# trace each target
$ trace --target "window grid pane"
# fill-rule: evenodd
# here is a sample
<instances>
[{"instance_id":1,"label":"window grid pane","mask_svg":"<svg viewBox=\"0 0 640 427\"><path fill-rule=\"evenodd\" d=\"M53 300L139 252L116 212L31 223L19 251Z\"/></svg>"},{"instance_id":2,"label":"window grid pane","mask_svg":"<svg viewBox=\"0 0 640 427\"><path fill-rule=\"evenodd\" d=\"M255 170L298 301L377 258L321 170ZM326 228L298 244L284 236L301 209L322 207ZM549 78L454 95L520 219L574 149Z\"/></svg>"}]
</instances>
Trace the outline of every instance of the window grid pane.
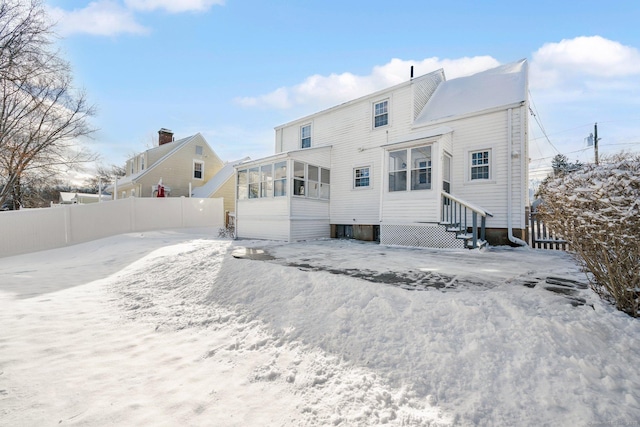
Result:
<instances>
[{"instance_id":1,"label":"window grid pane","mask_svg":"<svg viewBox=\"0 0 640 427\"><path fill-rule=\"evenodd\" d=\"M355 180L354 185L356 188L363 187L368 187L370 183L369 180L369 168L367 167L365 168L356 168L355 171Z\"/></svg>"},{"instance_id":2,"label":"window grid pane","mask_svg":"<svg viewBox=\"0 0 640 427\"><path fill-rule=\"evenodd\" d=\"M412 168L411 175L411 190L422 190L431 188L431 172L432 168L431 159L431 146L427 146L423 147L419 147L411 149Z\"/></svg>"},{"instance_id":3,"label":"window grid pane","mask_svg":"<svg viewBox=\"0 0 640 427\"><path fill-rule=\"evenodd\" d=\"M307 148L311 147L311 125L301 126L301 148Z\"/></svg>"},{"instance_id":4,"label":"window grid pane","mask_svg":"<svg viewBox=\"0 0 640 427\"><path fill-rule=\"evenodd\" d=\"M194 175L193 175L195 179L202 179L203 171L203 164L199 162L194 162Z\"/></svg>"},{"instance_id":5,"label":"window grid pane","mask_svg":"<svg viewBox=\"0 0 640 427\"><path fill-rule=\"evenodd\" d=\"M490 155L489 151L471 152L471 173L470 180L485 179L490 179L489 174L490 170L489 166L490 162Z\"/></svg>"},{"instance_id":6,"label":"window grid pane","mask_svg":"<svg viewBox=\"0 0 640 427\"><path fill-rule=\"evenodd\" d=\"M374 104L374 127L379 127L384 126L388 124L388 102L387 100Z\"/></svg>"}]
</instances>

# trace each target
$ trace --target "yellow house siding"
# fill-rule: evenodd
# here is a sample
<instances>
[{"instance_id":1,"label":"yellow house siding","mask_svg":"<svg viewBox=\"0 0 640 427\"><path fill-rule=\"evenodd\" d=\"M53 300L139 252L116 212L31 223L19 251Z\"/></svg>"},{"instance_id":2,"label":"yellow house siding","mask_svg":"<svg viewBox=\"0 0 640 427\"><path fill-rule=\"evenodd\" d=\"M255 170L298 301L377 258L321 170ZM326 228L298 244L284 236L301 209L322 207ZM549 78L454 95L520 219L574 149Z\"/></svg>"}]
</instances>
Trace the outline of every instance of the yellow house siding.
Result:
<instances>
[{"instance_id":1,"label":"yellow house siding","mask_svg":"<svg viewBox=\"0 0 640 427\"><path fill-rule=\"evenodd\" d=\"M224 210L230 212L235 212L235 174L231 178L230 177L221 188L213 194L212 198L223 198L224 202Z\"/></svg>"}]
</instances>

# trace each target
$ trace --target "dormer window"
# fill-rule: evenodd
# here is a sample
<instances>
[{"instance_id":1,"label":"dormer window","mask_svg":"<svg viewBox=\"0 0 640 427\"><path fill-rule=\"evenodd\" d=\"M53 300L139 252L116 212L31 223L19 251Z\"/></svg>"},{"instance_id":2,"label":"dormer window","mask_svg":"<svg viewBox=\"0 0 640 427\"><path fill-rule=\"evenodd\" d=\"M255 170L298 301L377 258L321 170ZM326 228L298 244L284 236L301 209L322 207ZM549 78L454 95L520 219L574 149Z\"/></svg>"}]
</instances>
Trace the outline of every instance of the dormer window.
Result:
<instances>
[{"instance_id":1,"label":"dormer window","mask_svg":"<svg viewBox=\"0 0 640 427\"><path fill-rule=\"evenodd\" d=\"M382 127L388 125L388 100L383 100L385 101L378 102L374 104L374 114L373 118L374 122L374 128Z\"/></svg>"},{"instance_id":2,"label":"dormer window","mask_svg":"<svg viewBox=\"0 0 640 427\"><path fill-rule=\"evenodd\" d=\"M311 146L311 125L309 124L305 125L300 128L301 142L301 148L310 148Z\"/></svg>"}]
</instances>

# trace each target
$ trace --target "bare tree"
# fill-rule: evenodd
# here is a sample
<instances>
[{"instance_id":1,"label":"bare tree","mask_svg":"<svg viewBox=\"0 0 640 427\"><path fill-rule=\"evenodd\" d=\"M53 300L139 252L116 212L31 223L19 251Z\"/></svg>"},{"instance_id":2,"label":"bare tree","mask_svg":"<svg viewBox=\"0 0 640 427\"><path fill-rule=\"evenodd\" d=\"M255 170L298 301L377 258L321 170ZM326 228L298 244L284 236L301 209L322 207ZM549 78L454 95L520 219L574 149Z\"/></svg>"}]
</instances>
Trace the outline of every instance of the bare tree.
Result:
<instances>
[{"instance_id":1,"label":"bare tree","mask_svg":"<svg viewBox=\"0 0 640 427\"><path fill-rule=\"evenodd\" d=\"M17 206L22 200L21 187L26 177L46 179L68 169L76 168L96 157L86 150L79 141L95 132L87 121L94 113L94 108L88 104L85 93L73 87L70 65L53 46L53 33L41 0L0 0L0 204L10 197Z\"/></svg>"},{"instance_id":2,"label":"bare tree","mask_svg":"<svg viewBox=\"0 0 640 427\"><path fill-rule=\"evenodd\" d=\"M85 185L96 193L100 193L100 186L104 189L109 185L114 183L116 179L126 175L126 172L124 167L113 164L109 166L99 164L96 168L96 174L85 181Z\"/></svg>"}]
</instances>

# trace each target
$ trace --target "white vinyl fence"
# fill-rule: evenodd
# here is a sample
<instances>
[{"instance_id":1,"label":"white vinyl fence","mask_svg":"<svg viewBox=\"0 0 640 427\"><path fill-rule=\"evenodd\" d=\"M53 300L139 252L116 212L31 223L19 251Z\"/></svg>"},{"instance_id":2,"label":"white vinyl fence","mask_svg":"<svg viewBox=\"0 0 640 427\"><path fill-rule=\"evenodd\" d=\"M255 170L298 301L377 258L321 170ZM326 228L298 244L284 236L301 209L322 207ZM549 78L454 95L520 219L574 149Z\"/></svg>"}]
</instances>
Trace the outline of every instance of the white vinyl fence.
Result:
<instances>
[{"instance_id":1,"label":"white vinyl fence","mask_svg":"<svg viewBox=\"0 0 640 427\"><path fill-rule=\"evenodd\" d=\"M197 227L224 227L224 212L223 199L181 198L133 198L82 205L65 205L57 207L38 209L27 209L16 211L0 212L0 257L8 256L60 247L124 233L174 228Z\"/></svg>"}]
</instances>

